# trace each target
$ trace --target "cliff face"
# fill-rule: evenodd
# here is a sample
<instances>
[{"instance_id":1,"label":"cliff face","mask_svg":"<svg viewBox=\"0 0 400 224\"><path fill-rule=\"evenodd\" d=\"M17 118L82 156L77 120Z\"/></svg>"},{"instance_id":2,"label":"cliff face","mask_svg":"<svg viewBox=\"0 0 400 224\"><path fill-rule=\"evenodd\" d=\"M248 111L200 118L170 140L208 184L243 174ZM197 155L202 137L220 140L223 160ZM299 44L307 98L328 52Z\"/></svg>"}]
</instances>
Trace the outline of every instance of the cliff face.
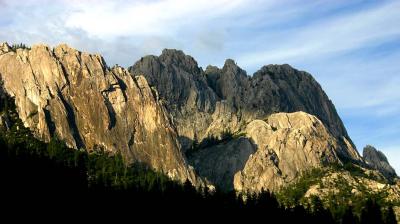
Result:
<instances>
[{"instance_id":1,"label":"cliff face","mask_svg":"<svg viewBox=\"0 0 400 224\"><path fill-rule=\"evenodd\" d=\"M121 152L124 158L130 162L139 161L167 174L174 179L183 180L189 179L195 182L194 172L187 166L179 145L175 128L170 121L169 116L163 105L159 102L156 91L152 90L143 76L132 76L124 69L120 67L108 68L101 56L80 52L65 45L60 45L52 49L44 45L37 45L29 49L18 49L14 51L6 44L0 44L0 75L4 87L8 94L14 97L19 115L25 125L31 129L37 137L47 141L53 136L57 136L73 148L84 148L90 151L99 147L114 152Z\"/></svg>"},{"instance_id":2,"label":"cliff face","mask_svg":"<svg viewBox=\"0 0 400 224\"><path fill-rule=\"evenodd\" d=\"M250 77L229 58L221 69L211 65L204 71L199 67L194 59L180 51L172 50L164 50L160 56L145 56L129 69L132 75L143 74L152 86L159 91L161 99L166 102L167 110L172 114L184 149L191 152L192 142L204 142L211 136L219 137L226 131L244 134L242 138L225 141L214 146L203 147L189 154L189 161L201 175L222 188L228 190L232 189L258 191L263 188L275 190L284 184L294 180L302 171L328 163L340 163L345 160L363 162L351 141L333 105L320 86L308 73L299 71L287 65L266 65ZM300 111L305 113L291 113Z\"/></svg>"}]
</instances>

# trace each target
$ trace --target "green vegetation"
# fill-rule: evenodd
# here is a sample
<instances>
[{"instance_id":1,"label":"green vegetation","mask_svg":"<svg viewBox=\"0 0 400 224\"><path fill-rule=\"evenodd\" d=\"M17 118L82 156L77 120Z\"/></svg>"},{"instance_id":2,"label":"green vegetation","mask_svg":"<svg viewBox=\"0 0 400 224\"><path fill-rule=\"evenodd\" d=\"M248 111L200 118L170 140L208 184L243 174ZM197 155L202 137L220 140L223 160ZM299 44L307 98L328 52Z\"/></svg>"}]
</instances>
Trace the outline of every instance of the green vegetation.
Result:
<instances>
[{"instance_id":1,"label":"green vegetation","mask_svg":"<svg viewBox=\"0 0 400 224\"><path fill-rule=\"evenodd\" d=\"M301 174L301 178L299 178L296 182L285 187L277 194L277 196L280 202L284 204L285 206L292 207L303 202L305 194L310 187L311 186L317 184L321 184L321 178L324 176L325 172L323 169L318 168L314 168Z\"/></svg>"},{"instance_id":2,"label":"green vegetation","mask_svg":"<svg viewBox=\"0 0 400 224\"><path fill-rule=\"evenodd\" d=\"M348 163L342 166L336 165L322 169L313 169L302 174L300 178L296 182L281 189L277 195L279 202L286 207L294 207L300 204L312 210L315 205L322 204L324 208L328 208L334 220L340 220L344 223L362 223L366 220L373 220L368 223L392 223L393 217L394 216L392 203L386 201L388 194L386 191L376 192L367 191L366 185L358 184L355 189L345 178L340 175L337 178L333 186L324 186L322 179L328 172L349 171L353 177L360 177L369 178L359 166ZM304 197L310 186L318 185L323 188L331 190L321 199L316 196L312 196L308 198ZM354 188L357 193L354 193Z\"/></svg>"}]
</instances>

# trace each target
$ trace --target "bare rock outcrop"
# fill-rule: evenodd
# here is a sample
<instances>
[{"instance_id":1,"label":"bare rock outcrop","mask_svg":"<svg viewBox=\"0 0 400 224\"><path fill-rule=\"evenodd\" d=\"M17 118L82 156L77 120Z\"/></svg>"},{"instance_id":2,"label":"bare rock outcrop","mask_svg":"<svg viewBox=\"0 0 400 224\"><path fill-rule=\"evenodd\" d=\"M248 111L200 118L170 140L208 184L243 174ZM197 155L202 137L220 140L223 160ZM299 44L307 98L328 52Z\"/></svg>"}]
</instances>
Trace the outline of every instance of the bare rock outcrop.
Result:
<instances>
[{"instance_id":1,"label":"bare rock outcrop","mask_svg":"<svg viewBox=\"0 0 400 224\"><path fill-rule=\"evenodd\" d=\"M144 76L132 76L124 69L117 66L110 69L100 55L94 55L78 51L63 44L52 49L45 45L35 45L30 49L21 48L13 50L4 42L0 47L0 76L3 82L4 89L14 98L19 115L25 126L29 127L37 137L46 141L55 136L65 141L70 147L90 150L101 148L113 152L120 152L128 162L141 162L176 179L183 181L188 179L196 183L196 178L192 169L188 167L180 148L175 127L171 122L168 113L158 99L156 91L150 88Z\"/></svg>"}]
</instances>

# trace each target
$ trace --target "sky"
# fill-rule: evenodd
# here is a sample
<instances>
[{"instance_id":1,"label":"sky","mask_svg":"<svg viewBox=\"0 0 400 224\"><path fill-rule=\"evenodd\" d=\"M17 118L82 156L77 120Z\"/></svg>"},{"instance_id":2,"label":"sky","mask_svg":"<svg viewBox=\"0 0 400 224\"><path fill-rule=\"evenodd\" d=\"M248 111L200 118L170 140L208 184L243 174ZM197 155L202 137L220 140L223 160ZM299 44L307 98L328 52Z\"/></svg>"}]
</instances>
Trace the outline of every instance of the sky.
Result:
<instances>
[{"instance_id":1,"label":"sky","mask_svg":"<svg viewBox=\"0 0 400 224\"><path fill-rule=\"evenodd\" d=\"M366 144L372 145L386 154L393 167L400 173L400 1L324 0L318 1L304 0L131 0L104 1L99 0L0 0L0 42L33 44L44 43L55 46L61 43L66 43L80 50L102 54L109 65L119 64L126 67L131 65L141 57L148 54L159 55L164 48L177 48L194 57L202 68L211 65L222 66L227 58L231 58L250 75L266 64L289 64L298 69L311 73L320 84L333 102L351 137L360 152Z\"/></svg>"}]
</instances>

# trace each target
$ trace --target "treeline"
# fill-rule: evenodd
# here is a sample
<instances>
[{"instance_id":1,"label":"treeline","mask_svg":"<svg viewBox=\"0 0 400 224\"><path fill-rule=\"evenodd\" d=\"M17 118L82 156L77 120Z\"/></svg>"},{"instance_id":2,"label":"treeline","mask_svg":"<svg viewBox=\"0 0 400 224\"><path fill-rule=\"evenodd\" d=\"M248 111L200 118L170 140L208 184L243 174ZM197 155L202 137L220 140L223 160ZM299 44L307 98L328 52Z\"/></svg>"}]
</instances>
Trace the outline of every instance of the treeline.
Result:
<instances>
[{"instance_id":1,"label":"treeline","mask_svg":"<svg viewBox=\"0 0 400 224\"><path fill-rule=\"evenodd\" d=\"M24 210L32 209L43 215L56 211L64 215L71 215L84 212L98 218L105 215L124 216L134 219L145 214L149 219L154 217L184 221L183 217L191 216L192 221L211 220L211 215L215 215L226 220L244 220L248 222L254 220L260 220L266 223L349 223L370 221L367 223L396 223L391 212L383 215L379 206L373 201L369 202L360 218L352 213L350 208L342 217L334 217L329 209L324 208L323 204L316 198L307 208L298 204L290 207L283 206L272 193L265 191L256 195L238 195L234 192L226 193L210 191L206 188L196 189L188 181L182 184L171 180L166 176L151 169L143 164L127 165L119 154L108 154L103 149L88 153L84 150L76 150L69 148L54 136L49 143L40 142L32 135L31 131L25 128L15 112L15 106L10 99L5 100L4 95L0 100L0 115L2 123L0 133L0 153L1 203L2 207L12 208L24 215ZM162 216L166 211L168 216Z\"/></svg>"},{"instance_id":2,"label":"treeline","mask_svg":"<svg viewBox=\"0 0 400 224\"><path fill-rule=\"evenodd\" d=\"M31 48L22 43L18 44L13 44L11 47L12 50L15 51L18 49L31 49Z\"/></svg>"}]
</instances>

